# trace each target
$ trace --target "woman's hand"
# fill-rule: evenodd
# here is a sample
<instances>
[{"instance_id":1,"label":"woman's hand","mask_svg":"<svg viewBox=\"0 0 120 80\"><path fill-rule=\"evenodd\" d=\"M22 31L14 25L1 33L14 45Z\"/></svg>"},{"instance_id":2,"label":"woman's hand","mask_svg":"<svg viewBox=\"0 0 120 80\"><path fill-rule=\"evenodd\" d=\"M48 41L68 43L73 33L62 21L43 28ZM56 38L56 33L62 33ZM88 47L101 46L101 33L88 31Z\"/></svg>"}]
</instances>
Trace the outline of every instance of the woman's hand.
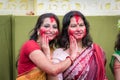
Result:
<instances>
[{"instance_id":1,"label":"woman's hand","mask_svg":"<svg viewBox=\"0 0 120 80\"><path fill-rule=\"evenodd\" d=\"M76 40L71 34L69 38L70 42L70 46L69 50L71 59L74 61L76 59L77 55L78 48Z\"/></svg>"},{"instance_id":2,"label":"woman's hand","mask_svg":"<svg viewBox=\"0 0 120 80\"><path fill-rule=\"evenodd\" d=\"M44 33L41 38L41 45L43 52L47 57L49 59L51 59L50 52L49 41L46 35Z\"/></svg>"}]
</instances>

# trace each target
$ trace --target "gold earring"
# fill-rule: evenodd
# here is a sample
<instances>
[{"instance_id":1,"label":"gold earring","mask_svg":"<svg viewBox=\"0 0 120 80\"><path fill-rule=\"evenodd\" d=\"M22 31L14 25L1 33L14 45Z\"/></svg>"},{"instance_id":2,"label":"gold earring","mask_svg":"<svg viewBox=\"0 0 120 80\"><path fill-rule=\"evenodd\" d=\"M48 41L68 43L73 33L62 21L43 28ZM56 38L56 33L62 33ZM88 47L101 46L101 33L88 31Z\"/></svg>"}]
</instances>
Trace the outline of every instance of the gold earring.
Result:
<instances>
[{"instance_id":1,"label":"gold earring","mask_svg":"<svg viewBox=\"0 0 120 80\"><path fill-rule=\"evenodd\" d=\"M37 33L38 37L39 35L39 30Z\"/></svg>"}]
</instances>

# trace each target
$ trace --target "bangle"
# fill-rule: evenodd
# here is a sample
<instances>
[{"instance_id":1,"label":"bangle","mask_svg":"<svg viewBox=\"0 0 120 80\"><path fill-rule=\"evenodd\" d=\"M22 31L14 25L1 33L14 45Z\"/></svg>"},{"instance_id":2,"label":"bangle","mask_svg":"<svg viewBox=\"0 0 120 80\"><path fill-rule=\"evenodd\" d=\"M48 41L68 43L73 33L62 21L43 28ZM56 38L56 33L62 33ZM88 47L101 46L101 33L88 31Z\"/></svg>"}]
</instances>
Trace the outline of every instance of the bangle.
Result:
<instances>
[{"instance_id":1,"label":"bangle","mask_svg":"<svg viewBox=\"0 0 120 80\"><path fill-rule=\"evenodd\" d=\"M65 57L68 58L69 58L71 62L71 66L73 63L73 61L70 56Z\"/></svg>"}]
</instances>

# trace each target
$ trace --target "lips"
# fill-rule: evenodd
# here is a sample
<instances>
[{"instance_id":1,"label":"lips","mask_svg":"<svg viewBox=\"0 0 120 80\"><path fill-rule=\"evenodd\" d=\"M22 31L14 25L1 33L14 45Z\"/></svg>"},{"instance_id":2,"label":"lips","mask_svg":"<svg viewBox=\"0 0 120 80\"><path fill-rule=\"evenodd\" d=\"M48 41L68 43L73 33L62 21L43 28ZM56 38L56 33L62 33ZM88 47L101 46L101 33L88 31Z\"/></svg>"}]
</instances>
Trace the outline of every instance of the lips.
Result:
<instances>
[{"instance_id":1,"label":"lips","mask_svg":"<svg viewBox=\"0 0 120 80\"><path fill-rule=\"evenodd\" d=\"M44 33L48 36L53 36L53 34L49 33Z\"/></svg>"},{"instance_id":2,"label":"lips","mask_svg":"<svg viewBox=\"0 0 120 80\"><path fill-rule=\"evenodd\" d=\"M80 35L85 33L81 30L79 31L77 31L73 34Z\"/></svg>"}]
</instances>

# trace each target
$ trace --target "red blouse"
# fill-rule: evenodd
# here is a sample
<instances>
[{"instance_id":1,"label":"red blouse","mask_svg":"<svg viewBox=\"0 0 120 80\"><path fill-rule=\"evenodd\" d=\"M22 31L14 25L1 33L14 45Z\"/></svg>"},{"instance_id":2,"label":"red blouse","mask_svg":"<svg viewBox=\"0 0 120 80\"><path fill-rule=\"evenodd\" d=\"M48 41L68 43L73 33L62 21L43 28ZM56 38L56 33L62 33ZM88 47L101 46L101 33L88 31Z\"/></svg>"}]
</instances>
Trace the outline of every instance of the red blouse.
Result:
<instances>
[{"instance_id":1,"label":"red blouse","mask_svg":"<svg viewBox=\"0 0 120 80\"><path fill-rule=\"evenodd\" d=\"M30 70L31 69L36 66L31 60L30 61L29 55L32 51L37 50L39 49L40 51L40 47L34 40L30 40L25 43L23 45L20 51L20 53L18 63L18 74L20 74Z\"/></svg>"}]
</instances>

